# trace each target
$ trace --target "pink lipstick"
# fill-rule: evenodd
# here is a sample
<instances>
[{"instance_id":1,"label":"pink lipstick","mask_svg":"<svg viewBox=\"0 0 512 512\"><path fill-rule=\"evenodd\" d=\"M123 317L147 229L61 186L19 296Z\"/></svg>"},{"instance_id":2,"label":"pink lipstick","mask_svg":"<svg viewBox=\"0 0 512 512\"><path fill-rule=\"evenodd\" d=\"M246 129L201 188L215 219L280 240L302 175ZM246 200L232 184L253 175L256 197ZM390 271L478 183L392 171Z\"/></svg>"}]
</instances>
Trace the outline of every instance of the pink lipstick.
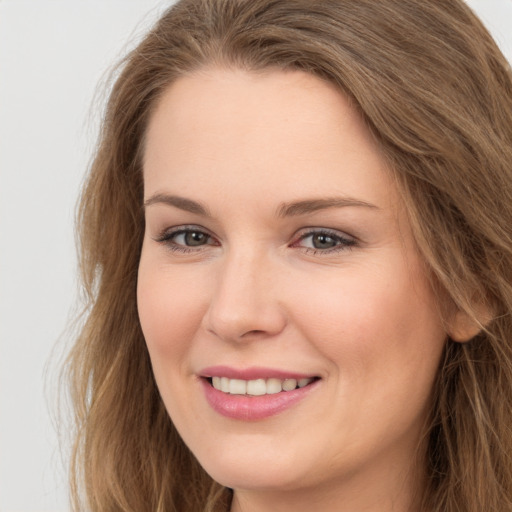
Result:
<instances>
[{"instance_id":1,"label":"pink lipstick","mask_svg":"<svg viewBox=\"0 0 512 512\"><path fill-rule=\"evenodd\" d=\"M316 376L274 369L255 367L244 369L239 369L223 366L208 367L200 372L201 381L207 402L217 412L226 417L246 421L252 421L261 420L278 414L288 409L300 401L316 388L320 379Z\"/></svg>"}]
</instances>

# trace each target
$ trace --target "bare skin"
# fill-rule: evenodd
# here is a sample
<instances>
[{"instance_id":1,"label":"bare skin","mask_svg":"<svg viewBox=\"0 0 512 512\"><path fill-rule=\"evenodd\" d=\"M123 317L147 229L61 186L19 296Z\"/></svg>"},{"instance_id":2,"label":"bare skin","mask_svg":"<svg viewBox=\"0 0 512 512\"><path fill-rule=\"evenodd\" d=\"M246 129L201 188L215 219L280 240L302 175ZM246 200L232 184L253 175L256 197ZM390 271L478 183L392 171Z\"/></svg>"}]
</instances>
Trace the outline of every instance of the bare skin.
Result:
<instances>
[{"instance_id":1,"label":"bare skin","mask_svg":"<svg viewBox=\"0 0 512 512\"><path fill-rule=\"evenodd\" d=\"M270 71L258 74L239 70L208 69L174 82L163 97L149 124L144 167L146 230L139 271L138 300L140 318L158 385L170 416L190 449L213 479L235 490L232 512L288 511L409 512L422 479L416 454L428 409L432 387L446 335L397 191L384 160L363 122L341 93L319 79L302 72ZM220 415L206 399L204 368L217 365L240 369L263 367L315 376L315 387L300 401L277 414L253 422Z\"/></svg>"}]
</instances>

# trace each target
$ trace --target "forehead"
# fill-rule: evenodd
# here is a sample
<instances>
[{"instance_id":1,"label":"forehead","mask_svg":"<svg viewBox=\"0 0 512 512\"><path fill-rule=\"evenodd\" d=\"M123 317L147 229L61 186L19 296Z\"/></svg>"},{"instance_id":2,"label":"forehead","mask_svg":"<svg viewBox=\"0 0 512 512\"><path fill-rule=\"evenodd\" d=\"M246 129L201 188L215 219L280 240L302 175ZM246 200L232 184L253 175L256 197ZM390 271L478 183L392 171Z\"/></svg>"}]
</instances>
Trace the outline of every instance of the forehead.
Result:
<instances>
[{"instance_id":1,"label":"forehead","mask_svg":"<svg viewBox=\"0 0 512 512\"><path fill-rule=\"evenodd\" d=\"M333 85L305 72L275 70L258 73L232 69L209 69L178 79L165 91L149 123L146 141L144 166L145 188L153 194L163 187L176 187L191 193L200 192L200 186L218 186L223 183L227 187L241 180L247 183L247 193L258 190L271 196L277 189L291 195L364 195L371 203L376 191L381 195L390 191L389 173L380 150L359 114Z\"/></svg>"},{"instance_id":2,"label":"forehead","mask_svg":"<svg viewBox=\"0 0 512 512\"><path fill-rule=\"evenodd\" d=\"M276 130L286 126L286 131L280 133L280 140L284 141L287 134L291 136L305 135L312 142L319 139L309 135L324 135L325 143L333 141L340 142L336 128L343 124L360 137L370 139L369 135L361 118L347 100L333 85L310 74L296 70L269 70L257 72L234 69L211 68L181 77L171 84L163 94L150 121L148 138L158 141L167 132L175 137L179 131L181 136L212 136L217 134L219 141L225 138L226 133L218 128L229 128L237 132L237 142L242 143L244 138L248 140L257 131L260 137L264 132L273 135ZM326 131L332 131L332 137L325 138Z\"/></svg>"}]
</instances>

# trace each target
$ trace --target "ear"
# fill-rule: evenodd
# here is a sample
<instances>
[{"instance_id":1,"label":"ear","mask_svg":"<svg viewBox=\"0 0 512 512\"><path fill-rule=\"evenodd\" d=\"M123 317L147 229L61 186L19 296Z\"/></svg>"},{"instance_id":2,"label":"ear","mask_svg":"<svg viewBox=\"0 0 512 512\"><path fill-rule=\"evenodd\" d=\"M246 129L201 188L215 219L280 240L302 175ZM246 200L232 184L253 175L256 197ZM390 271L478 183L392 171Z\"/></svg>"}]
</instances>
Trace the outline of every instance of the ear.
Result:
<instances>
[{"instance_id":1,"label":"ear","mask_svg":"<svg viewBox=\"0 0 512 512\"><path fill-rule=\"evenodd\" d=\"M453 341L461 343L468 342L477 335L489 324L493 317L491 313L487 307L481 305L475 309L475 316L471 316L466 312L459 309L453 314L451 319L448 323L448 331L447 333Z\"/></svg>"}]
</instances>

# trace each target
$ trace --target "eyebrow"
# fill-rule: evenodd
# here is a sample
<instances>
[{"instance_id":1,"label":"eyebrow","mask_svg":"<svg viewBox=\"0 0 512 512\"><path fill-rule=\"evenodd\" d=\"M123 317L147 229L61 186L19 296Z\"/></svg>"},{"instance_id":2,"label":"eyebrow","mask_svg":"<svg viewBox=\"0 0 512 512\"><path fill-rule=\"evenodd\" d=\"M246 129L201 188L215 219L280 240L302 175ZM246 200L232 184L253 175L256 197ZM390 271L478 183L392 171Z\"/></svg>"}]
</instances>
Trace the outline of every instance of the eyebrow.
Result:
<instances>
[{"instance_id":1,"label":"eyebrow","mask_svg":"<svg viewBox=\"0 0 512 512\"><path fill-rule=\"evenodd\" d=\"M164 204L178 208L187 212L208 217L212 217L208 209L200 203L190 199L174 195L170 195L161 193L156 193L144 202L144 208L154 204Z\"/></svg>"},{"instance_id":2,"label":"eyebrow","mask_svg":"<svg viewBox=\"0 0 512 512\"><path fill-rule=\"evenodd\" d=\"M349 197L332 197L334 198L308 199L287 203L282 203L277 210L277 216L281 218L293 216L298 216L316 212L322 210L331 208L352 207L362 207L379 210L380 208L373 204ZM154 204L165 204L191 213L208 217L212 217L207 207L193 200L179 196L160 193L156 193L144 202L144 208Z\"/></svg>"},{"instance_id":3,"label":"eyebrow","mask_svg":"<svg viewBox=\"0 0 512 512\"><path fill-rule=\"evenodd\" d=\"M362 207L379 210L379 207L371 203L348 197L331 197L333 198L315 199L309 199L283 204L278 208L278 217L298 216L316 212L322 210L331 208L352 207Z\"/></svg>"}]
</instances>

